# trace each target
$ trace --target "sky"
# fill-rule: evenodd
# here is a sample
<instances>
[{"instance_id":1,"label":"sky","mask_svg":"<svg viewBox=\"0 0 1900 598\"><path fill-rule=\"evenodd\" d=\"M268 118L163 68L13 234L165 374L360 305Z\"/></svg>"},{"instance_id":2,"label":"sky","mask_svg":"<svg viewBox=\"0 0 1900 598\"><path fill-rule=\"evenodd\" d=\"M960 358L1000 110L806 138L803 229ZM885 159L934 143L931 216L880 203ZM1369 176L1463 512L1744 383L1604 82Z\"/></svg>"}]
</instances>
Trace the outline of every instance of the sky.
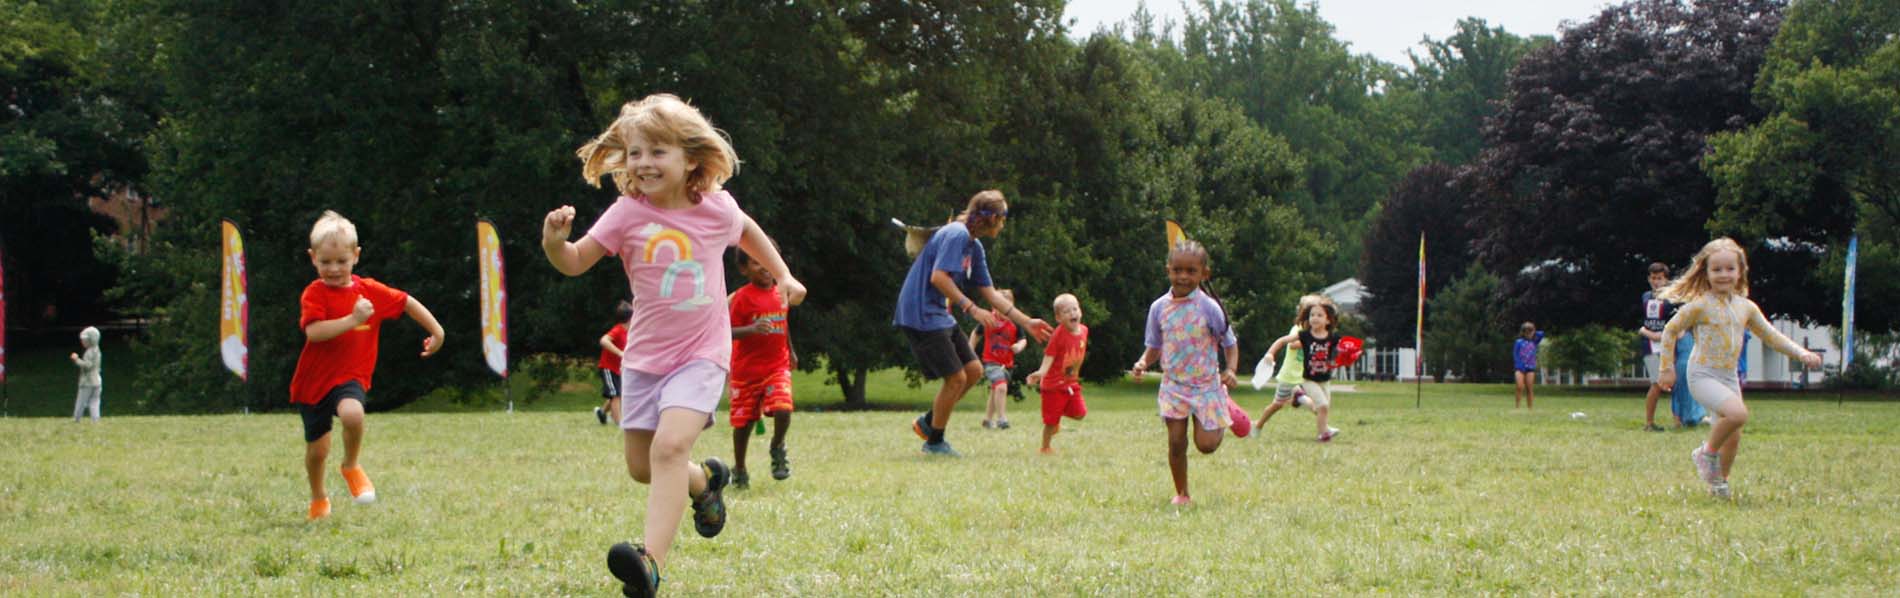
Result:
<instances>
[{"instance_id":1,"label":"sky","mask_svg":"<svg viewBox=\"0 0 1900 598\"><path fill-rule=\"evenodd\" d=\"M1357 54L1369 53L1382 60L1409 68L1411 63L1405 51L1416 50L1423 36L1441 40L1451 36L1458 19L1476 16L1515 35L1528 36L1542 34L1555 36L1561 23L1582 21L1594 16L1611 2L1604 0L1298 0L1301 5L1316 3L1320 17L1335 26L1335 37L1349 44L1350 51ZM1070 0L1064 18L1073 33L1084 36L1102 26L1125 20L1134 13L1141 0ZM1158 19L1171 18L1179 22L1184 13L1180 0L1147 0L1147 7Z\"/></svg>"}]
</instances>

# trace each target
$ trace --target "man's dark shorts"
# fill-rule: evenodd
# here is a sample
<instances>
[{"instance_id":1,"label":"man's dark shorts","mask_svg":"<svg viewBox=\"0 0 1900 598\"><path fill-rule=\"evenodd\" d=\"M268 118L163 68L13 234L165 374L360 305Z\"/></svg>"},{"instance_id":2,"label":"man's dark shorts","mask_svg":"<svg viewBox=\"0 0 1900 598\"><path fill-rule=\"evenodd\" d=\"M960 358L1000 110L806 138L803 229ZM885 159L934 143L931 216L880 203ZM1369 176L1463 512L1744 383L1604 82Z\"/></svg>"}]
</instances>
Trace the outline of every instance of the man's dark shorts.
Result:
<instances>
[{"instance_id":1,"label":"man's dark shorts","mask_svg":"<svg viewBox=\"0 0 1900 598\"><path fill-rule=\"evenodd\" d=\"M939 379L960 371L968 364L977 361L977 356L955 327L932 331L921 331L899 326L906 336L926 378Z\"/></svg>"}]
</instances>

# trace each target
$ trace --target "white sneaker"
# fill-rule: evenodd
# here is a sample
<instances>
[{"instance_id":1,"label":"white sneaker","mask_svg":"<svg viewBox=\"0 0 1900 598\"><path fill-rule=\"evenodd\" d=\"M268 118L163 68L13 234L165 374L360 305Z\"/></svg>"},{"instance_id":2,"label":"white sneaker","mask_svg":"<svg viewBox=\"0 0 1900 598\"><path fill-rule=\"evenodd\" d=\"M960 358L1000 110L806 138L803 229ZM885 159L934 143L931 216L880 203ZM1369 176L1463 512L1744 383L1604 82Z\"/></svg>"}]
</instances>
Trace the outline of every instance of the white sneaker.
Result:
<instances>
[{"instance_id":1,"label":"white sneaker","mask_svg":"<svg viewBox=\"0 0 1900 598\"><path fill-rule=\"evenodd\" d=\"M1726 500L1731 500L1731 492L1729 484L1726 480L1721 480L1711 485L1709 493L1719 499Z\"/></svg>"},{"instance_id":2,"label":"white sneaker","mask_svg":"<svg viewBox=\"0 0 1900 598\"><path fill-rule=\"evenodd\" d=\"M1701 479L1712 486L1721 481L1719 474L1719 465L1716 455L1705 451L1703 447L1699 446L1692 451L1692 460Z\"/></svg>"}]
</instances>

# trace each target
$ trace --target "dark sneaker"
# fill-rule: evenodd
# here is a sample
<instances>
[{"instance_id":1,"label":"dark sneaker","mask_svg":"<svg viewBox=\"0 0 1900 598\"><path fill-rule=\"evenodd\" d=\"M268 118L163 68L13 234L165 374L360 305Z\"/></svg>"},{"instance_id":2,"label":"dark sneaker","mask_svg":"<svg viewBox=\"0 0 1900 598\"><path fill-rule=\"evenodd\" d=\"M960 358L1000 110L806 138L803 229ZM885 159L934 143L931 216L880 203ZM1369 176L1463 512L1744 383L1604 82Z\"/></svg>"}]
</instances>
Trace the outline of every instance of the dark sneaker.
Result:
<instances>
[{"instance_id":1,"label":"dark sneaker","mask_svg":"<svg viewBox=\"0 0 1900 598\"><path fill-rule=\"evenodd\" d=\"M1004 430L1010 429L1011 425L1008 420L999 420L996 425L997 429Z\"/></svg>"},{"instance_id":2,"label":"dark sneaker","mask_svg":"<svg viewBox=\"0 0 1900 598\"><path fill-rule=\"evenodd\" d=\"M931 414L927 412L913 421L912 431L921 439L928 441L930 437L930 434L933 429L930 422Z\"/></svg>"},{"instance_id":3,"label":"dark sneaker","mask_svg":"<svg viewBox=\"0 0 1900 598\"><path fill-rule=\"evenodd\" d=\"M657 565L643 547L621 542L611 547L607 558L610 572L623 583L623 595L630 598L650 598L656 595L660 578L657 571Z\"/></svg>"},{"instance_id":4,"label":"dark sneaker","mask_svg":"<svg viewBox=\"0 0 1900 598\"><path fill-rule=\"evenodd\" d=\"M774 480L784 480L789 478L791 474L786 447L779 446L770 448L772 472L771 474Z\"/></svg>"},{"instance_id":5,"label":"dark sneaker","mask_svg":"<svg viewBox=\"0 0 1900 598\"><path fill-rule=\"evenodd\" d=\"M693 519L695 529L702 537L711 538L716 536L722 531L727 519L727 515L721 492L731 480L731 473L725 464L716 458L708 458L701 464L707 476L707 487L699 496L692 499Z\"/></svg>"},{"instance_id":6,"label":"dark sneaker","mask_svg":"<svg viewBox=\"0 0 1900 598\"><path fill-rule=\"evenodd\" d=\"M741 470L733 472L732 476L732 487L742 490L749 489L749 472Z\"/></svg>"},{"instance_id":7,"label":"dark sneaker","mask_svg":"<svg viewBox=\"0 0 1900 598\"><path fill-rule=\"evenodd\" d=\"M943 442L933 443L926 442L921 449L926 455L948 457L961 457L961 454L957 451L946 441Z\"/></svg>"},{"instance_id":8,"label":"dark sneaker","mask_svg":"<svg viewBox=\"0 0 1900 598\"><path fill-rule=\"evenodd\" d=\"M606 413L602 407L595 407L594 414L601 425L607 425L607 420Z\"/></svg>"},{"instance_id":9,"label":"dark sneaker","mask_svg":"<svg viewBox=\"0 0 1900 598\"><path fill-rule=\"evenodd\" d=\"M1652 423L1645 425L1644 430L1651 432L1664 432L1667 430L1661 426Z\"/></svg>"}]
</instances>

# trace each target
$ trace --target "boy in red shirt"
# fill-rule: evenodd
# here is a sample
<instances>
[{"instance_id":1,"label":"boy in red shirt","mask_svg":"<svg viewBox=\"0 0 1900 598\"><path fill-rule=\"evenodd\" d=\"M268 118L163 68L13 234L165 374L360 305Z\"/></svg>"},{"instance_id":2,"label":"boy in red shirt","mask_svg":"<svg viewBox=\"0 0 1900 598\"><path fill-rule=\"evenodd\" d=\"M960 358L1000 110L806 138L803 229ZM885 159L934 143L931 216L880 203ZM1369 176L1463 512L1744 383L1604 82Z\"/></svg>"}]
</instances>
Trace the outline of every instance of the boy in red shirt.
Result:
<instances>
[{"instance_id":1,"label":"boy in red shirt","mask_svg":"<svg viewBox=\"0 0 1900 598\"><path fill-rule=\"evenodd\" d=\"M345 453L341 471L357 504L369 504L377 498L373 486L358 461L363 431L364 404L376 361L381 321L407 313L431 334L424 342L421 355L426 358L440 350L445 333L430 311L407 293L351 273L361 253L354 224L334 212L326 211L312 227L309 254L319 277L303 290L299 323L307 337L290 386L290 401L300 407L306 443L305 464L312 496L308 518L314 520L328 516L332 510L324 488L323 470L329 450L333 416L343 421Z\"/></svg>"},{"instance_id":2,"label":"boy in red shirt","mask_svg":"<svg viewBox=\"0 0 1900 598\"><path fill-rule=\"evenodd\" d=\"M790 373L797 365L796 353L791 348L787 323L787 305L771 274L744 252L737 252L737 269L749 282L729 296L730 321L734 340L731 361L729 418L733 427L734 455L733 484L740 489L749 488L746 455L752 426L763 416L773 417L773 434L769 450L774 480L786 480L791 474L785 444L785 438L794 406Z\"/></svg>"},{"instance_id":3,"label":"boy in red shirt","mask_svg":"<svg viewBox=\"0 0 1900 598\"><path fill-rule=\"evenodd\" d=\"M597 341L602 350L597 364L602 382L603 405L595 409L596 418L602 426L608 423L608 414L612 413L614 422L618 422L621 416L619 401L621 394L621 361L627 341L627 324L632 314L632 305L626 301L620 301L616 309L616 324Z\"/></svg>"},{"instance_id":4,"label":"boy in red shirt","mask_svg":"<svg viewBox=\"0 0 1900 598\"><path fill-rule=\"evenodd\" d=\"M989 397L986 409L986 415L982 423L982 428L1008 429L1010 425L1007 419L1004 399L1009 390L1009 379L1016 355L1027 346L1027 338L1022 336L1015 324L1001 314L994 314L996 322L994 326L980 327L971 334L971 348L981 356L984 376L989 381ZM1014 302L1013 291L999 288L999 293L1007 300Z\"/></svg>"},{"instance_id":5,"label":"boy in red shirt","mask_svg":"<svg viewBox=\"0 0 1900 598\"><path fill-rule=\"evenodd\" d=\"M1080 323L1081 311L1078 300L1072 295L1064 293L1054 300L1054 309L1057 322L1056 331L1046 346L1041 367L1026 379L1029 384L1040 388L1044 428L1040 453L1052 455L1051 440L1060 430L1060 419L1065 416L1077 420L1083 419L1087 412L1078 377L1080 367L1086 356L1088 328Z\"/></svg>"}]
</instances>

